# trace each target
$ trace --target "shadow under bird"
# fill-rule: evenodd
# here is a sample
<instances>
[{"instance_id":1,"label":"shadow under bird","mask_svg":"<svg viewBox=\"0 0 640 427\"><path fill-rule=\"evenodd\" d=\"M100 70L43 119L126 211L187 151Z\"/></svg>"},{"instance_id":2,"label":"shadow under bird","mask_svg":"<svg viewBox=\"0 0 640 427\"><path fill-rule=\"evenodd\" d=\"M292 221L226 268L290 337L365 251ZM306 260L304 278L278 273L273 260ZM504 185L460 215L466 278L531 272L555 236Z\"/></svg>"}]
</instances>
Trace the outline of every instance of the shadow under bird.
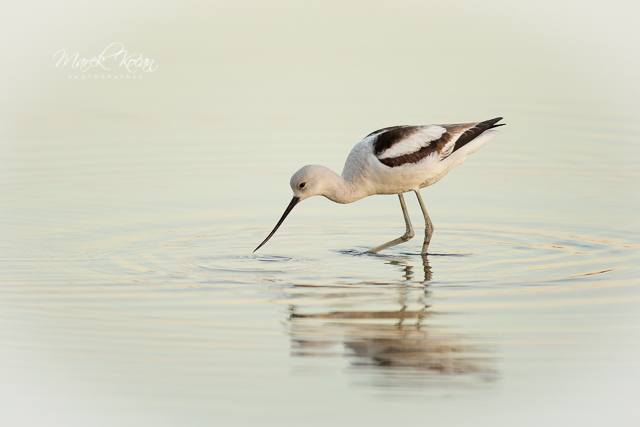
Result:
<instances>
[{"instance_id":1,"label":"shadow under bird","mask_svg":"<svg viewBox=\"0 0 640 427\"><path fill-rule=\"evenodd\" d=\"M370 133L354 146L346 160L342 176L323 166L317 165L305 165L291 177L290 184L293 191L293 198L274 228L254 252L261 248L275 233L295 206L301 201L310 197L321 195L335 202L344 204L353 202L368 196L383 194L397 194L402 208L406 230L402 236L373 248L367 252L374 253L407 241L415 235L410 219L403 194L411 191L415 193L425 220L425 236L421 253L427 254L434 228L419 190L437 182L451 170L493 137L502 117L471 123L414 126L408 125L387 127Z\"/></svg>"}]
</instances>

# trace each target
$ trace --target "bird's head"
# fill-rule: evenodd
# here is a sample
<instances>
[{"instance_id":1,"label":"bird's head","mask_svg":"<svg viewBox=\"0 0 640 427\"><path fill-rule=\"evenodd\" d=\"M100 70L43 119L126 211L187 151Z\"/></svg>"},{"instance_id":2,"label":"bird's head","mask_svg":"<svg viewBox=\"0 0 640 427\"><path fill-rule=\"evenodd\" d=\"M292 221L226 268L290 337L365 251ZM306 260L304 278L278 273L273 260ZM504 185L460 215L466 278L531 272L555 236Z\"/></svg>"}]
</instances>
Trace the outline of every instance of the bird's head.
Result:
<instances>
[{"instance_id":1,"label":"bird's head","mask_svg":"<svg viewBox=\"0 0 640 427\"><path fill-rule=\"evenodd\" d=\"M328 183L326 176L333 174L330 170L322 166L316 165L308 165L303 167L293 174L290 180L290 185L293 192L293 196L301 201L312 196L324 195L325 191L325 187Z\"/></svg>"},{"instance_id":2,"label":"bird's head","mask_svg":"<svg viewBox=\"0 0 640 427\"><path fill-rule=\"evenodd\" d=\"M258 247L253 251L255 252L263 246L275 233L295 206L301 201L310 197L320 195L326 195L326 190L330 185L331 179L335 174L325 167L317 165L308 165L303 167L293 174L290 180L290 185L293 192L293 197L278 222L270 233Z\"/></svg>"}]
</instances>

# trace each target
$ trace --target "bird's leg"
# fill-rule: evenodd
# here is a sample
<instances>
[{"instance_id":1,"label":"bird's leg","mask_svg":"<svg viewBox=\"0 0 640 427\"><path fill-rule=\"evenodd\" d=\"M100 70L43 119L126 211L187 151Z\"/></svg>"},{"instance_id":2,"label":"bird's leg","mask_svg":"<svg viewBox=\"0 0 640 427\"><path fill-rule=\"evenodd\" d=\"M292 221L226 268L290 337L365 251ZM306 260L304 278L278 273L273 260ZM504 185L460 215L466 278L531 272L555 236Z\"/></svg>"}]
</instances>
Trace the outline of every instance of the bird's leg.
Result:
<instances>
[{"instance_id":1,"label":"bird's leg","mask_svg":"<svg viewBox=\"0 0 640 427\"><path fill-rule=\"evenodd\" d=\"M426 283L432 280L432 272L431 267L429 263L428 256L427 254L421 254L423 265L424 279L423 283Z\"/></svg>"},{"instance_id":2,"label":"bird's leg","mask_svg":"<svg viewBox=\"0 0 640 427\"><path fill-rule=\"evenodd\" d=\"M424 217L425 223L425 236L423 244L421 253L426 256L428 249L434 229L433 225L430 219L429 215L420 193L418 190L414 190Z\"/></svg>"},{"instance_id":3,"label":"bird's leg","mask_svg":"<svg viewBox=\"0 0 640 427\"><path fill-rule=\"evenodd\" d=\"M366 252L372 253L376 253L382 250L396 245L407 241L415 235L410 219L406 206L404 198L402 194L398 194L398 195L403 213L406 229L405 233L400 237L373 248Z\"/></svg>"}]
</instances>

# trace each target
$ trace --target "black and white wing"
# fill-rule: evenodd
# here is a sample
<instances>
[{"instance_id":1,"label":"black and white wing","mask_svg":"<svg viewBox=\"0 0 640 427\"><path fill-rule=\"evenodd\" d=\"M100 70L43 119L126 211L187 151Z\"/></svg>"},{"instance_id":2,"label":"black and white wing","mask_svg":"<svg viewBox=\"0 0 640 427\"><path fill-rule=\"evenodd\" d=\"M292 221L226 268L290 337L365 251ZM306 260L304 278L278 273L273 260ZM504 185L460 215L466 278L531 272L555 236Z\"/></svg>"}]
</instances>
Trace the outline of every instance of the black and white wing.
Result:
<instances>
[{"instance_id":1,"label":"black and white wing","mask_svg":"<svg viewBox=\"0 0 640 427\"><path fill-rule=\"evenodd\" d=\"M433 155L442 160L478 137L485 131L502 125L497 123L503 118L500 117L480 122L457 124L414 126L395 126L381 129L371 133L365 138L373 138L372 145L374 154L378 160L386 166L393 167L420 162L425 158Z\"/></svg>"}]
</instances>

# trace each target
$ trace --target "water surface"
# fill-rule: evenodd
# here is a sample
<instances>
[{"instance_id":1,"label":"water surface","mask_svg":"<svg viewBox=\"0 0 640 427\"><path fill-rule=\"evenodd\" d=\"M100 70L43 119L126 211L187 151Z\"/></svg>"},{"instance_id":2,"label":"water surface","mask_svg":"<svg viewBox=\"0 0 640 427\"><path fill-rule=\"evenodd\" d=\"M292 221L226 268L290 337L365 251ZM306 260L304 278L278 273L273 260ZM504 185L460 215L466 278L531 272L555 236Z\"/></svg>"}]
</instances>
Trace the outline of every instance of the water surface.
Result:
<instances>
[{"instance_id":1,"label":"water surface","mask_svg":"<svg viewBox=\"0 0 640 427\"><path fill-rule=\"evenodd\" d=\"M639 63L623 49L634 39L610 19L597 21L610 30L610 42L591 34L595 6L579 9L572 29L589 49L580 49L552 13L568 12L544 2L526 10L504 3L499 12L467 6L462 17L453 9L409 5L395 10L371 8L366 25L357 19L363 9L351 5L339 17L332 8L318 6L313 19L292 4L282 11L253 7L202 10L192 5L174 21L154 15L159 24L127 39L164 61L158 72L138 82L70 81L48 69L33 78L40 84L2 109L13 122L2 131L0 281L1 392L12 418L47 424L54 417L63 425L361 424L378 425L401 422L510 425L570 422L632 424L640 351L638 332L640 237L638 233L640 128L632 73ZM502 114L508 124L493 141L438 184L423 193L436 228L429 257L420 256L422 226L416 199L407 197L417 235L412 241L375 256L363 251L401 234L404 226L396 196L372 197L346 207L315 198L299 205L276 236L257 255L251 252L270 230L289 199L288 176L303 163L322 163L339 171L350 146L372 130L391 124L480 120ZM182 34L180 46L165 42L161 23ZM44 52L69 38L56 35L37 48ZM387 28L387 34L354 32L354 28ZM263 31L264 41L247 36L243 30ZM535 31L542 19L551 35ZM485 46L482 56L467 46Z\"/></svg>"}]
</instances>

